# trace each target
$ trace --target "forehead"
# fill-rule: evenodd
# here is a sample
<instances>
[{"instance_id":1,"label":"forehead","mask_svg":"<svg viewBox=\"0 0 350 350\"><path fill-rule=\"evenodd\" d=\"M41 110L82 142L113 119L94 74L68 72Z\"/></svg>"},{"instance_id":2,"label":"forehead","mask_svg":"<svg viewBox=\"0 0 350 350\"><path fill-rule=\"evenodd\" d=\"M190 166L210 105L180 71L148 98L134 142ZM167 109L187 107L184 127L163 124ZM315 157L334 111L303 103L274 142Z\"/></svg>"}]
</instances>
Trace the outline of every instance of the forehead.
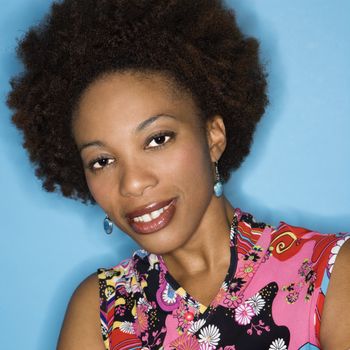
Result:
<instances>
[{"instance_id":1,"label":"forehead","mask_svg":"<svg viewBox=\"0 0 350 350\"><path fill-rule=\"evenodd\" d=\"M124 128L125 124L134 124L146 119L154 115L163 114L174 114L178 118L184 118L191 122L199 122L198 114L198 109L192 97L186 90L181 88L174 80L161 73L149 73L131 72L117 72L106 75L98 79L89 86L83 93L78 103L73 121L73 128L74 134L83 132L85 134L97 127L97 124L118 124Z\"/></svg>"}]
</instances>

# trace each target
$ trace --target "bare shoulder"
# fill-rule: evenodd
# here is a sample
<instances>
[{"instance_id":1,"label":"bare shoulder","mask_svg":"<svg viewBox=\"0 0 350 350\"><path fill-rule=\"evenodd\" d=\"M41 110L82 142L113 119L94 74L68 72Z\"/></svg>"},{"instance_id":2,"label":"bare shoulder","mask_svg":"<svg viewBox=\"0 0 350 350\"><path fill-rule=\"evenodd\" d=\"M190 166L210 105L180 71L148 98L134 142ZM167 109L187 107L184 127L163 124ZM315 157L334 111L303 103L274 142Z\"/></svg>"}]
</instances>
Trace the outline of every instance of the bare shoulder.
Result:
<instances>
[{"instance_id":1,"label":"bare shoulder","mask_svg":"<svg viewBox=\"0 0 350 350\"><path fill-rule=\"evenodd\" d=\"M102 339L99 316L99 291L98 278L96 272L88 277L78 286L73 294L68 306L59 338L57 350L76 350L80 349L93 350L104 350L105 348Z\"/></svg>"},{"instance_id":2,"label":"bare shoulder","mask_svg":"<svg viewBox=\"0 0 350 350\"><path fill-rule=\"evenodd\" d=\"M322 317L320 334L322 349L326 350L330 349L335 350L342 350L350 348L350 335L349 331L350 327L350 238L343 245L335 262L327 292Z\"/></svg>"}]
</instances>

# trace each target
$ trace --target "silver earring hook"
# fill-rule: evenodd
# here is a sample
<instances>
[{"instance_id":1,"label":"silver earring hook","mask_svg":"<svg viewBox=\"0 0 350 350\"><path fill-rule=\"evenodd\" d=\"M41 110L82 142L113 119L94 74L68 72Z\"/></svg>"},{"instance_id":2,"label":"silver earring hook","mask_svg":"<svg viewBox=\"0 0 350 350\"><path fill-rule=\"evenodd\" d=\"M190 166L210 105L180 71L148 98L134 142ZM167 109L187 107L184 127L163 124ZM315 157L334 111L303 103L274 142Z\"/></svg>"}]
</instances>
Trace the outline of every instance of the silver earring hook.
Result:
<instances>
[{"instance_id":1,"label":"silver earring hook","mask_svg":"<svg viewBox=\"0 0 350 350\"><path fill-rule=\"evenodd\" d=\"M218 168L218 162L215 162L215 174L216 180L214 186L214 192L216 197L221 197L223 193L223 183L222 183L220 174Z\"/></svg>"}]
</instances>

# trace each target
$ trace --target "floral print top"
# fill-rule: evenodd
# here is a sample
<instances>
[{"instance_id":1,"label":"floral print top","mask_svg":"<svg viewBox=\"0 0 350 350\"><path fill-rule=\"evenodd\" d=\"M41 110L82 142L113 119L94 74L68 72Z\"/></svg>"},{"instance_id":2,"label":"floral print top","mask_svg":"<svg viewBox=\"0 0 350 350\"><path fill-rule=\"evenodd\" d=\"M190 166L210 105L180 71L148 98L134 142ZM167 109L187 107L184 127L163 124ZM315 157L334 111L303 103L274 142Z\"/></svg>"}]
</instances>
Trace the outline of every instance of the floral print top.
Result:
<instances>
[{"instance_id":1,"label":"floral print top","mask_svg":"<svg viewBox=\"0 0 350 350\"><path fill-rule=\"evenodd\" d=\"M276 228L255 221L251 215L236 208L230 232L231 263L223 283L214 300L207 306L201 304L185 291L169 273L161 256L139 250L134 253L133 257L112 268L98 270L100 293L100 312L102 336L107 350L127 349L228 350L253 349L281 350L292 349L320 349L319 334L322 309L333 265L340 247L350 236L346 234L322 234L299 227L294 227L283 222Z\"/></svg>"}]
</instances>

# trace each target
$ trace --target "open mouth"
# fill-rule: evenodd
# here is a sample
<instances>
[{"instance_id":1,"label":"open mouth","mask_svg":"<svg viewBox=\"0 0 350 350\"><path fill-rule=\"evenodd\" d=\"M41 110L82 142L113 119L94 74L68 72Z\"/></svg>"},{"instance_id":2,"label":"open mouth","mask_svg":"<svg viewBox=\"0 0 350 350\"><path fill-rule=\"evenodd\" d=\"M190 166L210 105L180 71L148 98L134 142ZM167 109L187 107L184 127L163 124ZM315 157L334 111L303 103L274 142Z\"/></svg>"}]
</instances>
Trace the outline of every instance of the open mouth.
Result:
<instances>
[{"instance_id":1,"label":"open mouth","mask_svg":"<svg viewBox=\"0 0 350 350\"><path fill-rule=\"evenodd\" d=\"M153 204L150 206L139 210L127 215L129 223L135 232L139 233L144 234L152 233L158 231L168 225L173 217L175 213L176 209L176 199L172 199L167 201Z\"/></svg>"},{"instance_id":2,"label":"open mouth","mask_svg":"<svg viewBox=\"0 0 350 350\"><path fill-rule=\"evenodd\" d=\"M171 203L160 209L158 210L152 211L151 213L142 215L143 216L134 217L132 220L135 222L150 222L155 219L156 219L165 211L170 207Z\"/></svg>"}]
</instances>

